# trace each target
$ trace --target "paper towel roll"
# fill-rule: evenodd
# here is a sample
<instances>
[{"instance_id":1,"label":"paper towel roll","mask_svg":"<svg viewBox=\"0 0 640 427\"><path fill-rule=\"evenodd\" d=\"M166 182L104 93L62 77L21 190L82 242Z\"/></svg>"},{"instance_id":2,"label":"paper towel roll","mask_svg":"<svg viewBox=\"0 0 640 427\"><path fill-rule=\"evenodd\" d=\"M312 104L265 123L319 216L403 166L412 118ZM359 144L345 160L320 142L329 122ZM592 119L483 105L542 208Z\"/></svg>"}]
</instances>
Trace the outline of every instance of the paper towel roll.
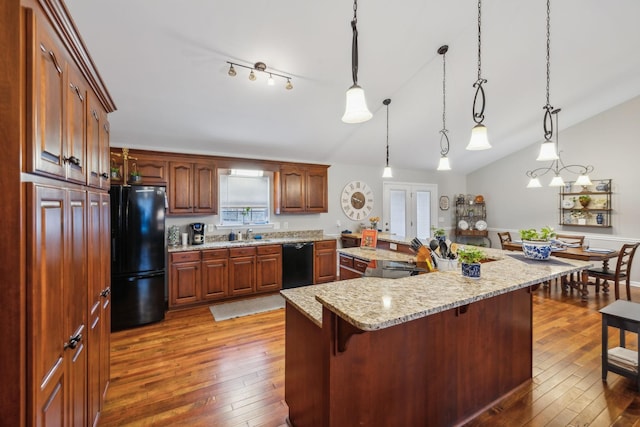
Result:
<instances>
[{"instance_id":1,"label":"paper towel roll","mask_svg":"<svg viewBox=\"0 0 640 427\"><path fill-rule=\"evenodd\" d=\"M188 233L182 233L182 244L183 246L187 246L188 244Z\"/></svg>"}]
</instances>

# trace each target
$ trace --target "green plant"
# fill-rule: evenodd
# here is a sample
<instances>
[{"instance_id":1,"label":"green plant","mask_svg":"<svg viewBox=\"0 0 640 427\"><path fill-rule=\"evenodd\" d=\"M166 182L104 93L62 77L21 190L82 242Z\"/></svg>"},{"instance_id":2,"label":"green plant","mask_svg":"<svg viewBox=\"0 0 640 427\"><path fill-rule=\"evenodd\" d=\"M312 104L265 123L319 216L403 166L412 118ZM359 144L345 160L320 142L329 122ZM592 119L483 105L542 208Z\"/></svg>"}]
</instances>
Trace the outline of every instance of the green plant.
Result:
<instances>
[{"instance_id":1,"label":"green plant","mask_svg":"<svg viewBox=\"0 0 640 427\"><path fill-rule=\"evenodd\" d=\"M134 177L138 177L141 176L140 172L136 170L130 172L130 176Z\"/></svg>"},{"instance_id":2,"label":"green plant","mask_svg":"<svg viewBox=\"0 0 640 427\"><path fill-rule=\"evenodd\" d=\"M475 246L466 246L458 249L457 254L458 257L463 263L468 264L478 263L479 262L486 257L485 253L479 248Z\"/></svg>"},{"instance_id":3,"label":"green plant","mask_svg":"<svg viewBox=\"0 0 640 427\"><path fill-rule=\"evenodd\" d=\"M445 230L442 228L437 228L433 226L432 225L431 229L434 237L440 237L445 236Z\"/></svg>"},{"instance_id":4,"label":"green plant","mask_svg":"<svg viewBox=\"0 0 640 427\"><path fill-rule=\"evenodd\" d=\"M110 171L113 173L119 173L119 167L113 166L110 169Z\"/></svg>"},{"instance_id":5,"label":"green plant","mask_svg":"<svg viewBox=\"0 0 640 427\"><path fill-rule=\"evenodd\" d=\"M547 241L556 236L555 232L552 227L547 226L543 226L539 231L533 228L520 230L520 235L522 240L537 241Z\"/></svg>"},{"instance_id":6,"label":"green plant","mask_svg":"<svg viewBox=\"0 0 640 427\"><path fill-rule=\"evenodd\" d=\"M583 207L587 207L589 204L591 200L591 197L588 195L580 195L578 198L580 203Z\"/></svg>"}]
</instances>

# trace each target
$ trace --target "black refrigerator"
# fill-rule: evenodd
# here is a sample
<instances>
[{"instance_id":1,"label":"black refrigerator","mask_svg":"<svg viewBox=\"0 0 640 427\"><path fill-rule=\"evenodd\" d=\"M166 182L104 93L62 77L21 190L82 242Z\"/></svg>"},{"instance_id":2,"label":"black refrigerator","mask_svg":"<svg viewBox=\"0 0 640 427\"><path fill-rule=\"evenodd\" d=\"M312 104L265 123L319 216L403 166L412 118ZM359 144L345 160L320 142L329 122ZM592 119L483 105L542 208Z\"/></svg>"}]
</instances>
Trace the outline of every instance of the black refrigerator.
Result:
<instances>
[{"instance_id":1,"label":"black refrigerator","mask_svg":"<svg viewBox=\"0 0 640 427\"><path fill-rule=\"evenodd\" d=\"M112 308L111 321L111 331L117 331L164 320L165 306L165 209L166 199L164 187L150 186L114 186L110 189L111 207L111 236L112 240L111 267Z\"/></svg>"}]
</instances>

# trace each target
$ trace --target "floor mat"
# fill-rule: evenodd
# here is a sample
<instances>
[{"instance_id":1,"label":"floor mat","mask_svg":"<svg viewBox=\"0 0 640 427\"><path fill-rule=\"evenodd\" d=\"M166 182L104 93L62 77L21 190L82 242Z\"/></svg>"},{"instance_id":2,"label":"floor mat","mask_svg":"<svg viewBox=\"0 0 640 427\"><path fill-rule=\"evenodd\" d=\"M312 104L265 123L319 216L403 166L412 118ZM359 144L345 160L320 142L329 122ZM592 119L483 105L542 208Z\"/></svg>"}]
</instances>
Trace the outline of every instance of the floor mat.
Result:
<instances>
[{"instance_id":1,"label":"floor mat","mask_svg":"<svg viewBox=\"0 0 640 427\"><path fill-rule=\"evenodd\" d=\"M284 308L285 306L285 300L281 295L277 294L262 297L254 298L233 302L217 304L209 307L213 316L216 321L220 321L249 315Z\"/></svg>"}]
</instances>

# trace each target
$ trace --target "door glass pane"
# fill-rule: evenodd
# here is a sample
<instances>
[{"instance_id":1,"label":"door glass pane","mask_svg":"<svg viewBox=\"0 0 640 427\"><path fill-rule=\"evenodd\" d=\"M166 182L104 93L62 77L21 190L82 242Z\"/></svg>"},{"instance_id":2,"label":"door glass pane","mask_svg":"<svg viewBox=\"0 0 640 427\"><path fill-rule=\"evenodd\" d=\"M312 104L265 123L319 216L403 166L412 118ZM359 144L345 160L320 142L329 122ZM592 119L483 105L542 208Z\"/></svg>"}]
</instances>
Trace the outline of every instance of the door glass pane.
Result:
<instances>
[{"instance_id":1,"label":"door glass pane","mask_svg":"<svg viewBox=\"0 0 640 427\"><path fill-rule=\"evenodd\" d=\"M390 227L389 229L390 233L402 236L406 236L406 192L403 190L390 190L390 214L389 221Z\"/></svg>"},{"instance_id":2,"label":"door glass pane","mask_svg":"<svg viewBox=\"0 0 640 427\"><path fill-rule=\"evenodd\" d=\"M431 192L427 191L416 191L416 230L418 238L426 238L430 236L431 212Z\"/></svg>"}]
</instances>

